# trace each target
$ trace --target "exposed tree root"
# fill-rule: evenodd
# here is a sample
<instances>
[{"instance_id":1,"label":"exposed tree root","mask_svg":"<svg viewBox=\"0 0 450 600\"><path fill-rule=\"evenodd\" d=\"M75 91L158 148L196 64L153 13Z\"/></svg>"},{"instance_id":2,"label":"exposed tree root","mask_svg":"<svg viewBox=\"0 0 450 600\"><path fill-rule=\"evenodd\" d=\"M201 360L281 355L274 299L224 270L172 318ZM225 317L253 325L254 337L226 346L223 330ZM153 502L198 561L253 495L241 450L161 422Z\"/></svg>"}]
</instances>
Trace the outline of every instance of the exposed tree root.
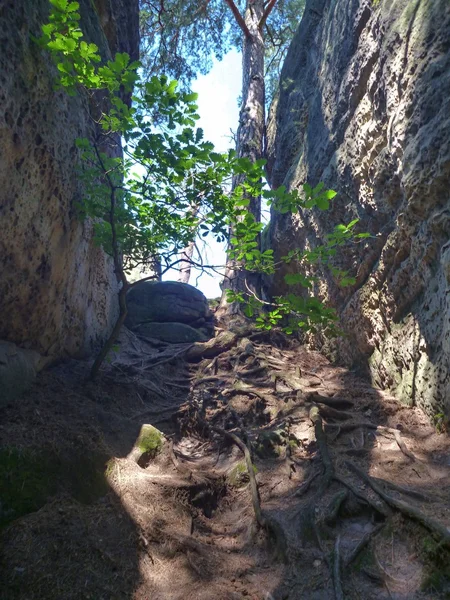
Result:
<instances>
[{"instance_id":1,"label":"exposed tree root","mask_svg":"<svg viewBox=\"0 0 450 600\"><path fill-rule=\"evenodd\" d=\"M365 534L344 561L343 566L348 567L357 557L361 552L369 543L381 530L385 525L384 521L383 523L380 523L369 532Z\"/></svg>"},{"instance_id":2,"label":"exposed tree root","mask_svg":"<svg viewBox=\"0 0 450 600\"><path fill-rule=\"evenodd\" d=\"M316 472L312 472L309 476L301 485L292 495L298 497L300 497L304 495L309 489L311 485L311 484L320 474L317 470Z\"/></svg>"},{"instance_id":3,"label":"exposed tree root","mask_svg":"<svg viewBox=\"0 0 450 600\"><path fill-rule=\"evenodd\" d=\"M370 497L365 495L358 491L358 489L345 479L335 473L334 478L335 480L348 488L356 498L358 498L373 508L379 514L384 517L388 517L389 513L383 505L380 505L373 501Z\"/></svg>"},{"instance_id":4,"label":"exposed tree root","mask_svg":"<svg viewBox=\"0 0 450 600\"><path fill-rule=\"evenodd\" d=\"M435 500L422 492L413 489L409 487L399 485L387 480L379 478L372 477L373 481L379 484L387 486L394 490L423 502L430 503L434 502Z\"/></svg>"},{"instance_id":5,"label":"exposed tree root","mask_svg":"<svg viewBox=\"0 0 450 600\"><path fill-rule=\"evenodd\" d=\"M325 471L318 491L322 494L329 485L334 475L334 468L329 452L325 434L323 429L321 416L317 407L313 407L310 411L309 416L310 420L313 422L314 426L315 435L324 467Z\"/></svg>"},{"instance_id":6,"label":"exposed tree root","mask_svg":"<svg viewBox=\"0 0 450 600\"><path fill-rule=\"evenodd\" d=\"M340 571L341 560L340 553L340 536L338 535L335 542L333 559L333 575L335 596L335 600L344 600L344 597L342 587Z\"/></svg>"},{"instance_id":7,"label":"exposed tree root","mask_svg":"<svg viewBox=\"0 0 450 600\"><path fill-rule=\"evenodd\" d=\"M198 483L206 482L205 478L199 477L191 471L188 467L181 463L175 454L173 447L173 440L169 440L169 454L172 462L177 471L182 475L187 476L187 478L193 482Z\"/></svg>"},{"instance_id":8,"label":"exposed tree root","mask_svg":"<svg viewBox=\"0 0 450 600\"><path fill-rule=\"evenodd\" d=\"M197 419L204 428L219 434L231 441L243 452L246 464L250 485L252 504L257 524L263 529L267 531L274 541L277 555L285 561L287 545L286 538L283 530L279 523L264 512L261 508L261 504L257 482L256 481L255 472L250 452L246 444L236 435L219 427L213 426L209 424L197 414Z\"/></svg>"},{"instance_id":9,"label":"exposed tree root","mask_svg":"<svg viewBox=\"0 0 450 600\"><path fill-rule=\"evenodd\" d=\"M335 397L331 397L325 396L316 392L310 392L306 397L306 399L313 402L322 404L326 405L335 409L349 409L353 408L354 404L351 400Z\"/></svg>"},{"instance_id":10,"label":"exposed tree root","mask_svg":"<svg viewBox=\"0 0 450 600\"><path fill-rule=\"evenodd\" d=\"M238 371L237 374L240 377L248 377L255 374L265 370L267 366L263 365L259 365L252 368Z\"/></svg>"},{"instance_id":11,"label":"exposed tree root","mask_svg":"<svg viewBox=\"0 0 450 600\"><path fill-rule=\"evenodd\" d=\"M450 547L450 530L442 524L428 516L418 509L405 501L396 498L385 492L379 484L372 478L352 463L347 461L346 465L363 480L388 504L408 517L417 521L433 533L438 536L444 545Z\"/></svg>"},{"instance_id":12,"label":"exposed tree root","mask_svg":"<svg viewBox=\"0 0 450 600\"><path fill-rule=\"evenodd\" d=\"M336 410L336 409L329 406L325 406L322 404L318 404L319 410L322 416L327 419L342 420L350 420L353 416L346 412L340 410Z\"/></svg>"},{"instance_id":13,"label":"exposed tree root","mask_svg":"<svg viewBox=\"0 0 450 600\"><path fill-rule=\"evenodd\" d=\"M192 391L202 384L221 384L234 379L233 387L221 388L217 396L222 404L228 397L244 395L255 397L271 407L284 398L287 403L298 397L298 406L305 406L305 401L314 403L309 412L309 419L313 423L318 452L323 468L323 473L314 469L300 487L288 497L303 499L310 490L313 482L317 482L309 500L302 500L302 506L288 514L290 521L295 524L296 538L310 540L320 548L320 556L329 567L336 599L343 600L342 567L348 567L384 526L393 508L420 522L449 544L450 532L406 502L394 498L371 478L364 479L379 497L365 493L338 473L339 461L335 466L330 453L326 431L337 431L333 440L343 433L359 428L361 440L351 451L364 452L364 429L369 429L384 435L393 436L402 452L411 459L416 459L404 444L399 430L377 425L368 421L355 421L350 411L355 406L352 400L313 392L305 393L302 388L308 384L301 376L299 368L295 373L286 370L286 363L271 355L262 346L252 345L246 337L237 333L223 332L216 339L204 344L195 344L186 353L187 361L197 361L201 358L213 358L201 372L215 373L194 381ZM291 533L263 509L250 451L250 443L240 414L227 405L219 404L207 422L202 416L205 405L202 397L203 406L193 419L206 431L217 434L233 443L243 453L248 475L252 506L256 522L272 539L280 558L286 560L300 551ZM383 520L363 536L345 558L341 554L341 533L336 535L333 531L341 528L340 513L347 510L358 511L358 502L366 505ZM389 482L383 482L385 486L423 501L429 500L425 495ZM291 424L304 421L304 412L289 418ZM330 496L330 486L336 482L342 486ZM274 387L270 393L264 394L257 388ZM340 421L336 425L324 423L322 418ZM225 428L214 424L219 420L226 423ZM276 381L284 382L279 391L276 387ZM362 473L354 469L355 474L364 478ZM239 428L233 431L226 430L230 426ZM285 384L293 390L286 392ZM346 463L351 470L351 463ZM324 498L328 499L324 506Z\"/></svg>"},{"instance_id":14,"label":"exposed tree root","mask_svg":"<svg viewBox=\"0 0 450 600\"><path fill-rule=\"evenodd\" d=\"M203 358L213 358L229 350L234 346L235 346L239 339L245 335L245 331L242 331L240 334L229 331L222 331L218 335L207 342L201 342L193 344L187 351L184 358L189 362L195 362L200 360Z\"/></svg>"},{"instance_id":15,"label":"exposed tree root","mask_svg":"<svg viewBox=\"0 0 450 600\"><path fill-rule=\"evenodd\" d=\"M191 387L194 388L201 385L212 382L216 384L223 383L231 378L230 377L230 376L224 374L220 376L216 375L209 376L197 379L193 381Z\"/></svg>"},{"instance_id":16,"label":"exposed tree root","mask_svg":"<svg viewBox=\"0 0 450 600\"><path fill-rule=\"evenodd\" d=\"M270 398L266 395L260 392L249 387L243 387L238 381L233 388L229 388L222 391L222 395L226 396L243 395L254 396L261 400L266 404L270 402Z\"/></svg>"},{"instance_id":17,"label":"exposed tree root","mask_svg":"<svg viewBox=\"0 0 450 600\"><path fill-rule=\"evenodd\" d=\"M389 429L390 432L392 432L399 447L402 452L408 457L415 461L416 459L415 455L410 451L409 451L401 437L400 431L396 429Z\"/></svg>"},{"instance_id":18,"label":"exposed tree root","mask_svg":"<svg viewBox=\"0 0 450 600\"><path fill-rule=\"evenodd\" d=\"M327 509L327 513L324 520L328 524L335 524L338 517L339 512L342 506L348 497L348 490L339 490L332 499Z\"/></svg>"},{"instance_id":19,"label":"exposed tree root","mask_svg":"<svg viewBox=\"0 0 450 600\"><path fill-rule=\"evenodd\" d=\"M354 429L363 428L371 429L382 434L389 434L393 435L400 450L409 458L413 460L417 460L415 456L407 447L401 437L401 433L398 429L382 426L369 422L351 422L343 424L339 424L339 430L336 436L337 438L342 433L350 431ZM326 429L338 426L331 424L327 424ZM349 418L352 418L352 415L348 415ZM335 412L336 416L333 418L338 418Z\"/></svg>"},{"instance_id":20,"label":"exposed tree root","mask_svg":"<svg viewBox=\"0 0 450 600\"><path fill-rule=\"evenodd\" d=\"M183 345L185 346L179 350L175 352L164 353L158 356L158 360L147 365L146 370L152 369L158 366L160 366L169 362L187 353L194 346L191 344L187 345Z\"/></svg>"},{"instance_id":21,"label":"exposed tree root","mask_svg":"<svg viewBox=\"0 0 450 600\"><path fill-rule=\"evenodd\" d=\"M373 423L369 422L347 422L349 423L335 424L325 424L325 430L327 431L331 429L337 428L338 432L335 437L335 440L341 433L345 433L359 428L377 429L377 425Z\"/></svg>"}]
</instances>

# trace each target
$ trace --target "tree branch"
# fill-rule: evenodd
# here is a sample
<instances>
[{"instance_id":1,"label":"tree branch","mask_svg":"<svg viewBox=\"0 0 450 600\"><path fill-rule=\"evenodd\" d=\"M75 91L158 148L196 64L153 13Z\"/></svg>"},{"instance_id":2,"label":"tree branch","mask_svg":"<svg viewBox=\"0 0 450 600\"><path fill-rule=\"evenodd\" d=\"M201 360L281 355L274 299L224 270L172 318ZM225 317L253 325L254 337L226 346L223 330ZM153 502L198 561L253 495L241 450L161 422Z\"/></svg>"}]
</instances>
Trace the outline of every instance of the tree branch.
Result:
<instances>
[{"instance_id":1,"label":"tree branch","mask_svg":"<svg viewBox=\"0 0 450 600\"><path fill-rule=\"evenodd\" d=\"M225 0L232 12L234 16L237 23L244 34L248 38L252 38L251 34L246 24L244 19L240 13L233 0Z\"/></svg>"},{"instance_id":2,"label":"tree branch","mask_svg":"<svg viewBox=\"0 0 450 600\"><path fill-rule=\"evenodd\" d=\"M259 30L262 31L267 20L267 19L272 11L277 1L278 0L270 0L266 8L265 9L258 26Z\"/></svg>"}]
</instances>

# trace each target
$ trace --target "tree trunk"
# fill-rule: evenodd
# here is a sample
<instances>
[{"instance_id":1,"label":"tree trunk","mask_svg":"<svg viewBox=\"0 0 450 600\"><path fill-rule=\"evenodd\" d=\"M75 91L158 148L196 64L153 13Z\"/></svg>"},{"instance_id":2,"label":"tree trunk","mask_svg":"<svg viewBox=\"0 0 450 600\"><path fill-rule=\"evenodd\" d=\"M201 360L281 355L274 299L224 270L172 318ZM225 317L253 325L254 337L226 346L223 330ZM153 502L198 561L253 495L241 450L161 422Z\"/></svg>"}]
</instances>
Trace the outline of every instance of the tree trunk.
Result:
<instances>
[{"instance_id":1,"label":"tree trunk","mask_svg":"<svg viewBox=\"0 0 450 600\"><path fill-rule=\"evenodd\" d=\"M179 273L178 282L189 283L191 273L191 269L192 265L191 263L195 245L195 241L191 241L184 249L181 255L182 262L180 264L180 269Z\"/></svg>"},{"instance_id":2,"label":"tree trunk","mask_svg":"<svg viewBox=\"0 0 450 600\"><path fill-rule=\"evenodd\" d=\"M237 157L247 157L253 162L263 157L264 153L265 118L264 45L263 30L260 24L264 14L264 0L256 0L252 2L248 0L244 19L247 32L244 31L244 36L242 60L243 71L242 92L242 103L239 126L237 134ZM226 303L226 290L231 289L236 291L249 292L246 286L260 298L260 275L243 270L239 270L239 264L234 260L228 259L224 281L222 287L223 292L219 311L219 315L239 313L239 306ZM261 198L251 198L249 209L259 223L261 217ZM242 182L242 176L236 176L233 181L233 189Z\"/></svg>"}]
</instances>

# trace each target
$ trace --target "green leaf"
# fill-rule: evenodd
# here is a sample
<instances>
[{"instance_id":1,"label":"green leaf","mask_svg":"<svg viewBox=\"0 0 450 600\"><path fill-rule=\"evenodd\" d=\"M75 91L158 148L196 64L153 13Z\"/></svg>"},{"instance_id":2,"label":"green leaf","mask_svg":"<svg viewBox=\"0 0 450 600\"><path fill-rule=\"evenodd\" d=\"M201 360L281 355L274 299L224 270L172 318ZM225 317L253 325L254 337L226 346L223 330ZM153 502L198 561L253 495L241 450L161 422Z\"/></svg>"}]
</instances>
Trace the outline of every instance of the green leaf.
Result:
<instances>
[{"instance_id":1,"label":"green leaf","mask_svg":"<svg viewBox=\"0 0 450 600\"><path fill-rule=\"evenodd\" d=\"M327 198L323 196L320 196L316 198L315 202L317 206L320 210L328 210L329 208L329 202Z\"/></svg>"},{"instance_id":2,"label":"green leaf","mask_svg":"<svg viewBox=\"0 0 450 600\"><path fill-rule=\"evenodd\" d=\"M52 5L58 10L62 12L66 12L67 10L68 0L49 0L51 5Z\"/></svg>"},{"instance_id":3,"label":"green leaf","mask_svg":"<svg viewBox=\"0 0 450 600\"><path fill-rule=\"evenodd\" d=\"M249 318L253 317L254 313L254 311L253 307L249 304L247 304L244 308L244 314Z\"/></svg>"},{"instance_id":4,"label":"green leaf","mask_svg":"<svg viewBox=\"0 0 450 600\"><path fill-rule=\"evenodd\" d=\"M178 81L176 80L172 80L169 84L167 89L167 93L170 95L174 93L178 85Z\"/></svg>"}]
</instances>

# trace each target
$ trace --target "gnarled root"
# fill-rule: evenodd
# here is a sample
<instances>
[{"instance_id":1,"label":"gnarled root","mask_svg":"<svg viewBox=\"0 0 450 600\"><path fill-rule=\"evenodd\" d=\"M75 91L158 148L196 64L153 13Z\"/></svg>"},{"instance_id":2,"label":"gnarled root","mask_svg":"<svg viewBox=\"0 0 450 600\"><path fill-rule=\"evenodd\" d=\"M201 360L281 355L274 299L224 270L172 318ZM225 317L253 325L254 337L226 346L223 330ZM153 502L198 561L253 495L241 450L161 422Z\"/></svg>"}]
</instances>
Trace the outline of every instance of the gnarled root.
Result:
<instances>
[{"instance_id":1,"label":"gnarled root","mask_svg":"<svg viewBox=\"0 0 450 600\"><path fill-rule=\"evenodd\" d=\"M405 501L394 497L384 491L380 485L371 477L358 468L357 466L350 462L344 463L374 490L386 503L403 514L412 519L417 521L438 537L445 546L450 547L450 530L442 524L434 519L425 515L422 511Z\"/></svg>"}]
</instances>

